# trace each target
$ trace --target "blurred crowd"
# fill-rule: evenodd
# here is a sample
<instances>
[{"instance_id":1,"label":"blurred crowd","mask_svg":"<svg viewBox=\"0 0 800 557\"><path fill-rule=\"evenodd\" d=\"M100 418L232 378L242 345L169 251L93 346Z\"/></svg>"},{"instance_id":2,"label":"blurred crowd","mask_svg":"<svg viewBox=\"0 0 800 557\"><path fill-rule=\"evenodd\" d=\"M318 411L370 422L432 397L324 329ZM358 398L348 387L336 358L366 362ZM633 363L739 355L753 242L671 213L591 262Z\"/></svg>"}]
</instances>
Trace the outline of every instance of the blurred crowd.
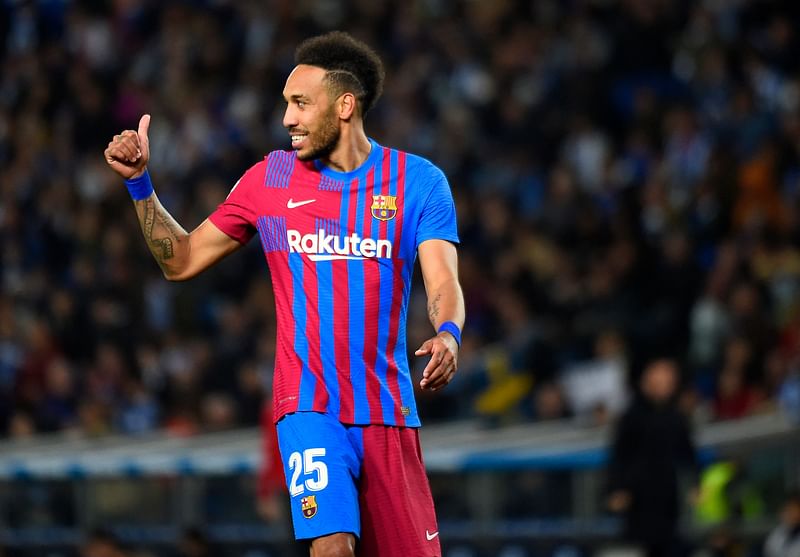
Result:
<instances>
[{"instance_id":1,"label":"blurred crowd","mask_svg":"<svg viewBox=\"0 0 800 557\"><path fill-rule=\"evenodd\" d=\"M197 226L221 201L242 173L269 151L290 147L281 123L283 87L296 45L307 36L335 28L347 30L377 48L388 69L384 96L367 120L367 132L381 143L424 155L442 167L450 179L459 215L461 276L469 311L458 377L441 395L420 395L421 415L426 422L477 416L496 423L573 417L584 423L604 423L624 408L643 362L655 356L677 358L681 365L684 407L707 420L731 419L781 408L800 420L800 69L799 4L766 0L507 0L481 1L399 0L126 0L100 1L41 0L3 3L0 16L0 435L15 437L65 430L85 435L139 434L161 427L176 435L257 424L262 398L269 394L276 328L267 267L255 242L197 279L180 285L166 282L148 253L125 188L104 163L102 151L115 133L135 126L141 113L152 113L150 170L161 201L187 230ZM411 351L432 332L424 311L424 288L412 295L408 337Z\"/></svg>"}]
</instances>

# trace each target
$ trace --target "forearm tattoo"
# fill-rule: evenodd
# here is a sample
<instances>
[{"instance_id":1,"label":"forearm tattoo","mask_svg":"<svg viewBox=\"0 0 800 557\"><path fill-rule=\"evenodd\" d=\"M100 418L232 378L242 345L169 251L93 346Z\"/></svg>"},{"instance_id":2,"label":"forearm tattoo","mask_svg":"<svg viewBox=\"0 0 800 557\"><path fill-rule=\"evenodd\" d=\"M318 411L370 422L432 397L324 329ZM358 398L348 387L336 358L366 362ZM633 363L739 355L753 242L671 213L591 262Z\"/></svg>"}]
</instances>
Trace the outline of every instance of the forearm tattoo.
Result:
<instances>
[{"instance_id":1,"label":"forearm tattoo","mask_svg":"<svg viewBox=\"0 0 800 557\"><path fill-rule=\"evenodd\" d=\"M436 318L438 317L440 310L439 304L441 299L441 293L437 293L433 299L429 302L428 307L428 313L430 321L436 327Z\"/></svg>"},{"instance_id":2,"label":"forearm tattoo","mask_svg":"<svg viewBox=\"0 0 800 557\"><path fill-rule=\"evenodd\" d=\"M175 237L174 225L168 215L160 213L157 216L155 203L152 197L143 201L144 207L142 225L143 232L152 253L155 258L160 265L174 256L174 247L173 240ZM156 218L161 225L162 223L167 231L172 237L158 238L153 237Z\"/></svg>"}]
</instances>

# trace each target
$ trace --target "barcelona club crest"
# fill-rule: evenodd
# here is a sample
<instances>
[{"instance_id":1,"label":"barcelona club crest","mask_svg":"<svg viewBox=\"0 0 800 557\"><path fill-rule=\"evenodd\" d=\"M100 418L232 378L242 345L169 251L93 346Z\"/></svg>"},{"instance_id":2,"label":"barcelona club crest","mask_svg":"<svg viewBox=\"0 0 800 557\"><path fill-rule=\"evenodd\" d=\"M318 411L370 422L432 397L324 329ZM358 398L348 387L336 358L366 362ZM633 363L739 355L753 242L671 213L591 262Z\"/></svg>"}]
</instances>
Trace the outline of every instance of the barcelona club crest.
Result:
<instances>
[{"instance_id":1,"label":"barcelona club crest","mask_svg":"<svg viewBox=\"0 0 800 557\"><path fill-rule=\"evenodd\" d=\"M387 221L393 219L396 215L397 211L396 200L396 196L384 195L373 195L373 201L371 207L371 212L373 217L382 221Z\"/></svg>"},{"instance_id":2,"label":"barcelona club crest","mask_svg":"<svg viewBox=\"0 0 800 557\"><path fill-rule=\"evenodd\" d=\"M303 497L301 500L301 505L302 513L305 518L309 519L315 516L317 512L318 508L316 501L315 496L311 496Z\"/></svg>"}]
</instances>

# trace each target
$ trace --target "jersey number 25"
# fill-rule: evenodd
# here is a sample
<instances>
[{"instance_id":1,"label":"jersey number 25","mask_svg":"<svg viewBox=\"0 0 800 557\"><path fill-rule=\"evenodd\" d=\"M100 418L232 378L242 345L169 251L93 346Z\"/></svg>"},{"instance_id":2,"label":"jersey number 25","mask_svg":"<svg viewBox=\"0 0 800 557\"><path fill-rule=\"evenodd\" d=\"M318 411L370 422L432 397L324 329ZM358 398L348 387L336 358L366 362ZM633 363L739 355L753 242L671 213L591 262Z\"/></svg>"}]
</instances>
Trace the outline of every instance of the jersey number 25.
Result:
<instances>
[{"instance_id":1,"label":"jersey number 25","mask_svg":"<svg viewBox=\"0 0 800 557\"><path fill-rule=\"evenodd\" d=\"M326 456L326 448L309 448L302 452L293 452L289 457L288 466L291 472L291 481L289 487L290 493L292 497L302 494L306 488L310 491L319 491L325 488L328 484L328 470L325 463L314 459ZM299 483L301 475L306 478L303 483Z\"/></svg>"}]
</instances>

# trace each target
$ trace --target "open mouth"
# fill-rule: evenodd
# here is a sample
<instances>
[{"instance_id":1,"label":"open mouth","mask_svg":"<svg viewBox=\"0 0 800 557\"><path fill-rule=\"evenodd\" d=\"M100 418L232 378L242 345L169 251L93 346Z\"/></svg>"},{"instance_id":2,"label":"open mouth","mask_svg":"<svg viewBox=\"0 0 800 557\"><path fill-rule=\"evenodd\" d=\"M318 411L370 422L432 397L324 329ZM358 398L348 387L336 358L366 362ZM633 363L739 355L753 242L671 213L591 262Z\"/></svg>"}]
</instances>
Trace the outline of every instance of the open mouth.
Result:
<instances>
[{"instance_id":1,"label":"open mouth","mask_svg":"<svg viewBox=\"0 0 800 557\"><path fill-rule=\"evenodd\" d=\"M308 134L291 133L290 135L292 147L295 149L299 149L303 147L307 138Z\"/></svg>"}]
</instances>

